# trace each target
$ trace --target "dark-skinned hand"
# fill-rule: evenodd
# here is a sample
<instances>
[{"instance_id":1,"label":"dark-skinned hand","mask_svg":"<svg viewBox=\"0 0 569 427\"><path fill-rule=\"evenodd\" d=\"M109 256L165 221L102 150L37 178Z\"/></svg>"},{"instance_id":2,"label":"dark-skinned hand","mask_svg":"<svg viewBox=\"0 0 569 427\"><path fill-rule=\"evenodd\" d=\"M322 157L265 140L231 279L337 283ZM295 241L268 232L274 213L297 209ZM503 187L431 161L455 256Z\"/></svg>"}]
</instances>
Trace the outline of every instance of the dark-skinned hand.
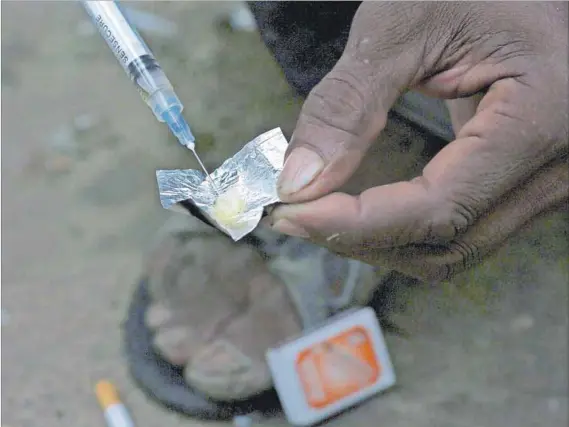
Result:
<instances>
[{"instance_id":1,"label":"dark-skinned hand","mask_svg":"<svg viewBox=\"0 0 569 427\"><path fill-rule=\"evenodd\" d=\"M346 49L333 70L315 87L306 100L293 135L279 186L280 195L284 203L272 212L269 223L278 231L307 238L340 254L395 269L421 279L442 280L480 261L522 226L546 211L567 203L569 190L568 145L568 8L566 2L363 2L355 16ZM457 138L441 150L415 179L371 188L356 196L336 192L355 172L370 145L376 141L386 123L388 111L399 96L409 89L447 100Z\"/></svg>"}]
</instances>

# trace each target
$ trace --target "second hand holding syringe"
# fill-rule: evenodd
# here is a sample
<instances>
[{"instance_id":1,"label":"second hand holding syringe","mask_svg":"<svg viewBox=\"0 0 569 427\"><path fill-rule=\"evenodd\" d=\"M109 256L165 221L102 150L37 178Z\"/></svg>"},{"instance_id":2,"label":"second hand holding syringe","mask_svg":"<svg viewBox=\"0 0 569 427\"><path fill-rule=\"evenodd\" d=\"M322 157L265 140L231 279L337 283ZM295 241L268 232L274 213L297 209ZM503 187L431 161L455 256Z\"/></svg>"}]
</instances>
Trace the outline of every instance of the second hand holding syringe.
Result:
<instances>
[{"instance_id":1,"label":"second hand holding syringe","mask_svg":"<svg viewBox=\"0 0 569 427\"><path fill-rule=\"evenodd\" d=\"M104 1L82 0L82 4L90 16L93 22L121 65L138 89L143 99L151 109L156 117L161 122L165 122L181 144L191 150L213 188L217 192L212 179L196 152L195 139L187 122L182 115L183 106L173 89L171 84L150 50L140 36L127 20L116 1Z\"/></svg>"}]
</instances>

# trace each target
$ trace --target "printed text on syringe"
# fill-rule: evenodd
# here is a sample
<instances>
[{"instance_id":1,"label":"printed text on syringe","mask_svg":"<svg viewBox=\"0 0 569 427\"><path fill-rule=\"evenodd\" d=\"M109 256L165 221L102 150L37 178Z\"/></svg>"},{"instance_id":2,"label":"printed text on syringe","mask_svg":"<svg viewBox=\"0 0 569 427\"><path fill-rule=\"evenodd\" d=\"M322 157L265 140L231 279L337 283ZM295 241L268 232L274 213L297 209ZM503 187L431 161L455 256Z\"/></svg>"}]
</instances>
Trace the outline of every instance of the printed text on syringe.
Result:
<instances>
[{"instance_id":1,"label":"printed text on syringe","mask_svg":"<svg viewBox=\"0 0 569 427\"><path fill-rule=\"evenodd\" d=\"M129 59L127 53L123 49L118 41L100 15L96 16L96 22L101 28L102 32L105 36L113 48L119 56L121 61L128 65Z\"/></svg>"}]
</instances>

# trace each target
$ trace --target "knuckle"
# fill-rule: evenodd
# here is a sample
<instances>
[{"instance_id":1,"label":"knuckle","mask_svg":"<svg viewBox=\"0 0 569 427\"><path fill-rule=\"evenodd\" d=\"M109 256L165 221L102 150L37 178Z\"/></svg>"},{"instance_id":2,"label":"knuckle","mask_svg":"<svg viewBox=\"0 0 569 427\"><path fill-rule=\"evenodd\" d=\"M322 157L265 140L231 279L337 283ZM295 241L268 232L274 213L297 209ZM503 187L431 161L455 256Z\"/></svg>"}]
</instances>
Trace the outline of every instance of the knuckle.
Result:
<instances>
[{"instance_id":1,"label":"knuckle","mask_svg":"<svg viewBox=\"0 0 569 427\"><path fill-rule=\"evenodd\" d=\"M447 243L453 241L456 237L465 232L468 227L474 222L475 214L467 205L457 202L448 202L446 203L435 203L431 212L430 217L427 222L427 229L425 239L425 243Z\"/></svg>"},{"instance_id":2,"label":"knuckle","mask_svg":"<svg viewBox=\"0 0 569 427\"><path fill-rule=\"evenodd\" d=\"M482 255L478 247L464 240L457 239L450 244L450 251L456 261L453 265L453 274L463 271L481 262L482 260Z\"/></svg>"},{"instance_id":3,"label":"knuckle","mask_svg":"<svg viewBox=\"0 0 569 427\"><path fill-rule=\"evenodd\" d=\"M458 239L453 241L449 244L442 246L441 254L426 257L422 262L420 266L417 266L417 272L421 275L421 279L433 282L445 281L451 279L456 275L478 264L482 261L482 253L479 248L470 242Z\"/></svg>"},{"instance_id":4,"label":"knuckle","mask_svg":"<svg viewBox=\"0 0 569 427\"><path fill-rule=\"evenodd\" d=\"M356 71L348 70L343 67L332 71L313 89L303 108L303 114L307 117L324 125L333 127L357 137L361 129L365 129L369 115L367 101L369 90L369 79Z\"/></svg>"}]
</instances>

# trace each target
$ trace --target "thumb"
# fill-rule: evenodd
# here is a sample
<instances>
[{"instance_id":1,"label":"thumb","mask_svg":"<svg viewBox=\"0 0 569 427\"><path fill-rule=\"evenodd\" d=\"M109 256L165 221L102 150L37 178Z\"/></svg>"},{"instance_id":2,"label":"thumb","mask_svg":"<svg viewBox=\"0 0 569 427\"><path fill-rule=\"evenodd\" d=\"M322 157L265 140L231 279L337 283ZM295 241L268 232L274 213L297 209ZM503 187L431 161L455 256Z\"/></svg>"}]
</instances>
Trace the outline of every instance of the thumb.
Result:
<instances>
[{"instance_id":1,"label":"thumb","mask_svg":"<svg viewBox=\"0 0 569 427\"><path fill-rule=\"evenodd\" d=\"M282 201L292 203L316 199L337 189L347 181L357 168L370 145L375 140L386 124L388 111L399 96L417 75L422 51L413 40L397 31L391 31L394 22L384 25L384 21L393 21L393 12L387 10L376 11L387 7L375 2L367 3L363 2L355 16L346 49L334 68L309 94L303 106L287 152L288 156L278 184L278 190Z\"/></svg>"}]
</instances>

